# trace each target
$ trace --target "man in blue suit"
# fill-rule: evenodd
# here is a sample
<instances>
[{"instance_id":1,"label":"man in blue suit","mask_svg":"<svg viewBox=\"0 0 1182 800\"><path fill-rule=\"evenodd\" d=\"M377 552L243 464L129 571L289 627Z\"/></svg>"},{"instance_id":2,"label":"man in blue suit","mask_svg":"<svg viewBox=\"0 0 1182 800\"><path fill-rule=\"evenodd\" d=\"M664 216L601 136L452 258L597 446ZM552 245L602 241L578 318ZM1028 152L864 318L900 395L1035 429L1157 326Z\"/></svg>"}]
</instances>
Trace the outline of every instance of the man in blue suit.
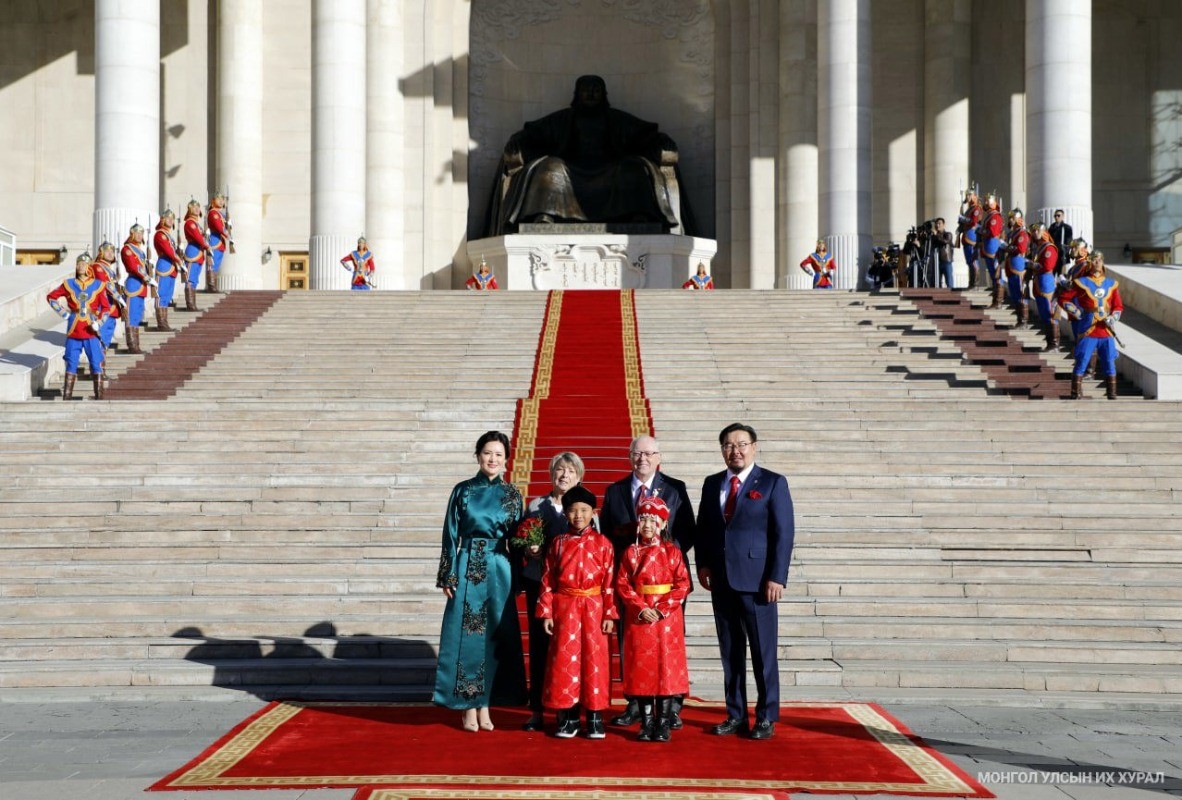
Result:
<instances>
[{"instance_id":1,"label":"man in blue suit","mask_svg":"<svg viewBox=\"0 0 1182 800\"><path fill-rule=\"evenodd\" d=\"M781 599L786 584L794 536L794 512L786 477L755 465L758 448L756 431L749 426L734 422L721 431L719 439L727 469L705 479L700 500L696 541L698 578L701 586L710 592L724 672L727 718L711 730L715 735L731 735L747 729L746 656L748 641L758 694L754 727L750 728L750 739L771 739L779 713L779 679L777 655L778 616L776 603Z\"/></svg>"}]
</instances>

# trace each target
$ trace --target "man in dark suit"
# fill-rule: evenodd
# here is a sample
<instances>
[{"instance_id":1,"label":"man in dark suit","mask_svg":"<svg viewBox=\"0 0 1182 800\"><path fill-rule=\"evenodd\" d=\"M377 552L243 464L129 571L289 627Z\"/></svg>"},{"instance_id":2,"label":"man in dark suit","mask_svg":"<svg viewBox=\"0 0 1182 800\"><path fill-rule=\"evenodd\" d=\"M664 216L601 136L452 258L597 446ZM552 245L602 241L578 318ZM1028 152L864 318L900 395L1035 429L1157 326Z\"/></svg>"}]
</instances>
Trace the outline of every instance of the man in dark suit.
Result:
<instances>
[{"instance_id":1,"label":"man in dark suit","mask_svg":"<svg viewBox=\"0 0 1182 800\"><path fill-rule=\"evenodd\" d=\"M686 555L692 547L695 533L694 514L685 483L659 471L661 456L657 440L650 436L641 436L632 441L629 451L632 473L606 488L600 515L600 530L612 543L615 550L617 567L625 550L636 541L637 505L647 497L660 497L669 509L668 529L672 538ZM641 714L637 700L628 697L628 705L625 711L611 720L613 725L630 726L640 721ZM680 728L680 697L674 700L671 722L674 729ZM629 622L621 616L621 624L618 628L622 644L623 628Z\"/></svg>"},{"instance_id":2,"label":"man in dark suit","mask_svg":"<svg viewBox=\"0 0 1182 800\"><path fill-rule=\"evenodd\" d=\"M758 448L756 430L736 422L722 430L719 439L727 470L707 477L702 488L695 542L697 571L701 586L710 592L724 672L727 718L711 731L717 735L731 735L747 728L746 657L748 641L758 694L751 739L771 739L779 713L779 679L777 655L778 616L776 603L781 599L786 584L794 536L794 512L786 477L755 465Z\"/></svg>"},{"instance_id":3,"label":"man in dark suit","mask_svg":"<svg viewBox=\"0 0 1182 800\"><path fill-rule=\"evenodd\" d=\"M1060 256L1058 265L1054 271L1056 276L1062 274L1065 270L1065 264L1070 252L1070 244L1074 237L1072 226L1064 221L1064 210L1056 209L1053 214L1053 221L1048 229L1052 242L1057 246Z\"/></svg>"}]
</instances>

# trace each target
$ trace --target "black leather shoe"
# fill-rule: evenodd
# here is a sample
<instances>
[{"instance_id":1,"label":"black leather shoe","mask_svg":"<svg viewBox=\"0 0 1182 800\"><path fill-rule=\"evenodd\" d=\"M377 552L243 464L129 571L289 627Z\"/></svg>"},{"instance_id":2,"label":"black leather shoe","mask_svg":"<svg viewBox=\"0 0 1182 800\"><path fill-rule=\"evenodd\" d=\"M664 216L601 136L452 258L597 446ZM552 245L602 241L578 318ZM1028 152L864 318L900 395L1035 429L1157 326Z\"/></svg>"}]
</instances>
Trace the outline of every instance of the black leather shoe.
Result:
<instances>
[{"instance_id":1,"label":"black leather shoe","mask_svg":"<svg viewBox=\"0 0 1182 800\"><path fill-rule=\"evenodd\" d=\"M754 740L764 740L774 737L775 723L767 720L757 720L755 726L750 732L749 737Z\"/></svg>"},{"instance_id":2,"label":"black leather shoe","mask_svg":"<svg viewBox=\"0 0 1182 800\"><path fill-rule=\"evenodd\" d=\"M523 730L534 732L543 730L543 718L541 713L536 712L531 714L527 721L522 726Z\"/></svg>"},{"instance_id":3,"label":"black leather shoe","mask_svg":"<svg viewBox=\"0 0 1182 800\"><path fill-rule=\"evenodd\" d=\"M614 726L623 727L628 727L633 725L640 721L641 715L639 704L636 700L629 700L628 704L624 712L612 718L610 723Z\"/></svg>"},{"instance_id":4,"label":"black leather shoe","mask_svg":"<svg viewBox=\"0 0 1182 800\"><path fill-rule=\"evenodd\" d=\"M585 730L587 738L592 739L604 739L606 735L605 729L602 717L599 712L588 712Z\"/></svg>"},{"instance_id":5,"label":"black leather shoe","mask_svg":"<svg viewBox=\"0 0 1182 800\"><path fill-rule=\"evenodd\" d=\"M732 735L746 729L746 721L740 719L728 717L724 722L714 726L711 730L712 734L721 736Z\"/></svg>"}]
</instances>

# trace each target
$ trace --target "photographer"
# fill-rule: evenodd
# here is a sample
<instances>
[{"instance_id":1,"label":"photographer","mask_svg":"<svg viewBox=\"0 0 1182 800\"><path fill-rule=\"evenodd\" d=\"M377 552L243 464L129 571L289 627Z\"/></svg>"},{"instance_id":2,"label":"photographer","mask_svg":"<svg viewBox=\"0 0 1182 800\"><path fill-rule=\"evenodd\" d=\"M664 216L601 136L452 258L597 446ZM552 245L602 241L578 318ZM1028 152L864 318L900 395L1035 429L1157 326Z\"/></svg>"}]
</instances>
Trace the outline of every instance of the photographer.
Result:
<instances>
[{"instance_id":1,"label":"photographer","mask_svg":"<svg viewBox=\"0 0 1182 800\"><path fill-rule=\"evenodd\" d=\"M934 250L939 266L938 276L944 287L950 289L954 288L952 275L953 269L953 259L955 250L952 232L947 230L945 219L941 217L936 219L933 235Z\"/></svg>"},{"instance_id":2,"label":"photographer","mask_svg":"<svg viewBox=\"0 0 1182 800\"><path fill-rule=\"evenodd\" d=\"M867 282L872 290L894 287L895 281L895 273L898 266L900 247L897 243L891 243L885 247L881 246L873 248L873 262L867 273Z\"/></svg>"}]
</instances>

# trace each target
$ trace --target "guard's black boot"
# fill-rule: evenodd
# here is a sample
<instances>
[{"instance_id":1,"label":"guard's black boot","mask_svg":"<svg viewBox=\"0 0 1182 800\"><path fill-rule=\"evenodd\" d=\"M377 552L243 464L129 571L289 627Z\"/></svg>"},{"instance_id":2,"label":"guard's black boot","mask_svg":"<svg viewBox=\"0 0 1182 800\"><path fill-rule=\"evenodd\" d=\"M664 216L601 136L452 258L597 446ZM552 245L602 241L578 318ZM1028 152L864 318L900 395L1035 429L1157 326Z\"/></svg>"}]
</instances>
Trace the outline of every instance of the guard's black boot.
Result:
<instances>
[{"instance_id":1,"label":"guard's black boot","mask_svg":"<svg viewBox=\"0 0 1182 800\"><path fill-rule=\"evenodd\" d=\"M578 707L576 706L570 709L559 711L557 715L558 719L558 728L556 734L557 738L573 738L578 734L580 726L579 721Z\"/></svg>"},{"instance_id":2,"label":"guard's black boot","mask_svg":"<svg viewBox=\"0 0 1182 800\"><path fill-rule=\"evenodd\" d=\"M604 723L601 712L595 711L590 711L587 713L586 728L586 736L590 739L602 739L606 736Z\"/></svg>"},{"instance_id":3,"label":"guard's black boot","mask_svg":"<svg viewBox=\"0 0 1182 800\"><path fill-rule=\"evenodd\" d=\"M670 726L671 730L680 730L683 726L683 722L681 718L681 711L683 704L683 697L675 695L672 699L672 703L670 717Z\"/></svg>"}]
</instances>

